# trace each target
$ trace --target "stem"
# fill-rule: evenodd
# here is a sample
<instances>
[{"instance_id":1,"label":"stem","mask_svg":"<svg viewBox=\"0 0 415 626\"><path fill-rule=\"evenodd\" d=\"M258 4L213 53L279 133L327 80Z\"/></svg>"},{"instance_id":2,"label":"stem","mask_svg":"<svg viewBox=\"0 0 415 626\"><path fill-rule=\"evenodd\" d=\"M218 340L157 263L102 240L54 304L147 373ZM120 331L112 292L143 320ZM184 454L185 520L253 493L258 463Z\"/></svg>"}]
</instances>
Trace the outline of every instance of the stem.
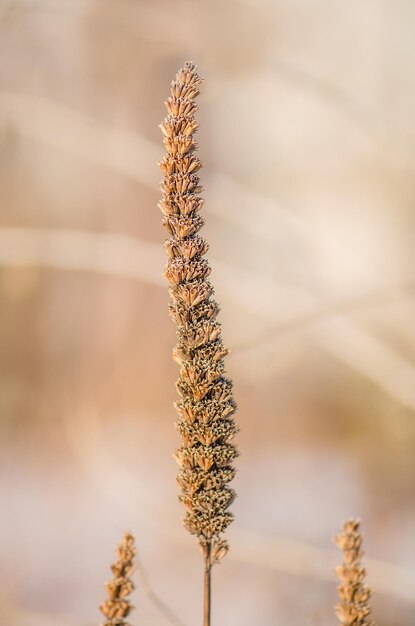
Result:
<instances>
[{"instance_id":1,"label":"stem","mask_svg":"<svg viewBox=\"0 0 415 626\"><path fill-rule=\"evenodd\" d=\"M204 587L204 613L203 626L210 626L211 622L211 571L210 552L211 548L210 543L207 547L207 553L205 559Z\"/></svg>"}]
</instances>

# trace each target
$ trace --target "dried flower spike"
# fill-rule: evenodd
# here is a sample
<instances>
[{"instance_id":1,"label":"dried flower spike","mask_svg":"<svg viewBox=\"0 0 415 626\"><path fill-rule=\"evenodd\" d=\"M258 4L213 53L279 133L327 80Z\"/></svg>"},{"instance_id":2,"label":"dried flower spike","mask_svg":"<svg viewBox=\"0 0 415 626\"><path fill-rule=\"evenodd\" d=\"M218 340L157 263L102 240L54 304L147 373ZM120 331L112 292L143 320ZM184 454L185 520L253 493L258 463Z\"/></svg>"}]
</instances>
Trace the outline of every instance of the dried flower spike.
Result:
<instances>
[{"instance_id":1,"label":"dried flower spike","mask_svg":"<svg viewBox=\"0 0 415 626\"><path fill-rule=\"evenodd\" d=\"M165 246L168 259L165 275L170 285L170 313L177 325L178 343L173 355L180 367L177 389L181 397L176 405L179 416L177 427L182 439L182 444L175 455L181 469L177 478L181 491L180 498L187 511L184 522L185 527L198 538L205 560L208 590L210 594L210 568L227 553L227 543L220 537L234 518L228 509L236 494L228 485L235 473L232 463L238 454L231 442L237 430L233 417L236 407L232 394L232 382L225 377L224 358L228 352L222 342L220 325L217 319L219 308L213 297L213 289L208 279L211 269L209 263L203 256L208 250L207 242L198 234L204 223L200 213L203 203L198 173L203 164L195 154L196 146L194 135L198 127L194 115L197 109L195 102L202 81L195 66L188 61L172 81L171 94L166 103L167 115L161 126L167 153L159 164L164 176L162 184L162 199L159 205L163 215L163 223L169 233Z\"/></svg>"},{"instance_id":2,"label":"dried flower spike","mask_svg":"<svg viewBox=\"0 0 415 626\"><path fill-rule=\"evenodd\" d=\"M369 603L371 590L364 582L366 575L366 569L360 564L363 553L361 549L362 543L362 536L359 530L360 520L350 519L343 526L342 532L334 538L336 545L342 550L344 562L335 569L340 582L338 589L340 603L334 608L340 624L347 626L374 626L374 622L370 618L371 609Z\"/></svg>"},{"instance_id":3,"label":"dried flower spike","mask_svg":"<svg viewBox=\"0 0 415 626\"><path fill-rule=\"evenodd\" d=\"M134 538L130 533L125 533L121 542L117 548L118 561L111 567L114 578L106 583L106 587L108 598L100 608L106 620L102 626L130 626L125 620L133 607L127 598L134 588L134 585L130 577L134 566L133 562L136 551L134 545Z\"/></svg>"}]
</instances>

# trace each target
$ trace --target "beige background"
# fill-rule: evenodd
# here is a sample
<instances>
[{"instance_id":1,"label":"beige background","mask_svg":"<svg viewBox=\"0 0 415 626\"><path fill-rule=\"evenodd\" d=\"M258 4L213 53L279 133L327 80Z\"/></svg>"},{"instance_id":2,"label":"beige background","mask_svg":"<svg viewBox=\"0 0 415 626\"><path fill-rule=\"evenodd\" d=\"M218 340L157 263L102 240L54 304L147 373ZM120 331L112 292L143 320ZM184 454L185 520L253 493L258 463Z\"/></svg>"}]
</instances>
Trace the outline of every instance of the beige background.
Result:
<instances>
[{"instance_id":1,"label":"beige background","mask_svg":"<svg viewBox=\"0 0 415 626\"><path fill-rule=\"evenodd\" d=\"M172 453L177 443L172 405L177 371L170 354L176 338L167 311L168 293L161 275L164 263L156 161L163 153L159 129L171 78L185 59L197 61L206 80L200 102L200 152L205 164L206 234L225 340L233 352L227 363L238 403L240 460L229 557L214 573L214 626L328 626L334 624L335 582L332 570L339 557L330 539L348 515L362 515L370 583L375 588L374 613L379 626L413 626L415 606L415 343L412 268L415 143L414 3L409 0L239 0L171 1L105 0L3 0L0 4L0 373L0 624L7 626L90 626L101 622L98 611L115 546L124 528L137 534L140 562L150 586L177 617L173 619L154 600L140 571L136 576L134 625L200 624L202 567L195 541L182 530Z\"/></svg>"}]
</instances>

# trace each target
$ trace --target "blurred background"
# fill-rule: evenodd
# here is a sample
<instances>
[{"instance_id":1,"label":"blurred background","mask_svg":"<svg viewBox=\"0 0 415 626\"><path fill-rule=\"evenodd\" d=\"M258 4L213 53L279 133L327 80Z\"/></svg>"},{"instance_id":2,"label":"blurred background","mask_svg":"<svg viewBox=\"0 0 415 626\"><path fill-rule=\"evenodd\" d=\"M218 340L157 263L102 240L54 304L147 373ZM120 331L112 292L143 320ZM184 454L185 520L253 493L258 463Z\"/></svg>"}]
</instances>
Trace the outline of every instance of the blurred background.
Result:
<instances>
[{"instance_id":1,"label":"blurred background","mask_svg":"<svg viewBox=\"0 0 415 626\"><path fill-rule=\"evenodd\" d=\"M182 529L172 453L179 440L174 428L177 369L171 357L176 331L168 316L161 217L156 205L160 195L157 162L164 153L159 128L172 77L186 59L196 61L206 81L199 102L199 145L204 165L206 235L225 341L232 351L226 365L234 381L240 427L236 519L229 532L231 553L214 574L214 624L224 626L327 626L335 623L335 564L342 560L331 540L347 516L362 516L369 584L375 588L374 617L380 626L413 626L415 606L415 343L412 269L415 144L414 3L409 0L227 0L2 0L0 4L0 369L0 623L7 626L91 626L102 621L98 611L116 545L125 529L136 533L139 555L133 625L188 626L201 622L202 563L195 540Z\"/></svg>"}]
</instances>

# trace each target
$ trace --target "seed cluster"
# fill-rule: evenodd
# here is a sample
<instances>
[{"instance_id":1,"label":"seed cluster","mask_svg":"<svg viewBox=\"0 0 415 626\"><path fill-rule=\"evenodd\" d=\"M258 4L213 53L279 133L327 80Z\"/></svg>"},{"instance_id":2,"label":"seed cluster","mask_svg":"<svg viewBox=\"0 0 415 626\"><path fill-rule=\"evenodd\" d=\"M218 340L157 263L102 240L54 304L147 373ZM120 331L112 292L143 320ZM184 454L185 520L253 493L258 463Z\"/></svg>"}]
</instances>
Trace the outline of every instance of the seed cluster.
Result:
<instances>
[{"instance_id":1,"label":"seed cluster","mask_svg":"<svg viewBox=\"0 0 415 626\"><path fill-rule=\"evenodd\" d=\"M228 485L235 473L232 463L238 452L231 442L237 430L233 417L236 407L232 394L232 382L225 377L224 358L228 353L222 342L220 325L217 319L219 308L213 297L213 288L208 279L212 269L204 256L208 249L208 243L198 234L204 223L200 213L203 203L198 173L203 165L195 153L197 146L194 137L198 124L194 117L197 107L195 101L202 81L194 65L188 61L177 74L171 88L171 94L166 103L167 115L160 127L163 133L166 154L159 164L164 176L162 184L162 199L159 205L163 215L163 224L170 234L165 244L168 259L165 275L170 285L171 302L169 306L171 315L177 325L178 343L174 351L174 358L181 367L177 387L180 398L175 405L179 415L177 427L182 439L182 444L175 455L181 469L177 478L181 491L180 498L186 509L184 524L189 531L197 536L205 555L213 563L226 554L227 544L219 538L234 518L228 509L236 494Z\"/></svg>"},{"instance_id":2,"label":"seed cluster","mask_svg":"<svg viewBox=\"0 0 415 626\"><path fill-rule=\"evenodd\" d=\"M361 550L362 542L362 536L359 530L360 521L352 519L344 524L342 531L334 540L337 546L342 550L344 561L342 565L336 568L336 573L340 580L338 590L340 602L335 608L337 617L340 623L345 626L374 626L374 622L370 618L371 609L369 603L371 592L370 588L364 583L366 572L365 568L361 566L361 559L363 554Z\"/></svg>"},{"instance_id":3,"label":"seed cluster","mask_svg":"<svg viewBox=\"0 0 415 626\"><path fill-rule=\"evenodd\" d=\"M129 626L125 620L132 608L131 604L127 597L134 590L134 585L130 577L134 566L133 561L136 551L134 547L134 537L127 532L117 548L118 561L110 567L115 578L107 582L105 586L108 594L108 598L100 608L107 621L101 626Z\"/></svg>"}]
</instances>

